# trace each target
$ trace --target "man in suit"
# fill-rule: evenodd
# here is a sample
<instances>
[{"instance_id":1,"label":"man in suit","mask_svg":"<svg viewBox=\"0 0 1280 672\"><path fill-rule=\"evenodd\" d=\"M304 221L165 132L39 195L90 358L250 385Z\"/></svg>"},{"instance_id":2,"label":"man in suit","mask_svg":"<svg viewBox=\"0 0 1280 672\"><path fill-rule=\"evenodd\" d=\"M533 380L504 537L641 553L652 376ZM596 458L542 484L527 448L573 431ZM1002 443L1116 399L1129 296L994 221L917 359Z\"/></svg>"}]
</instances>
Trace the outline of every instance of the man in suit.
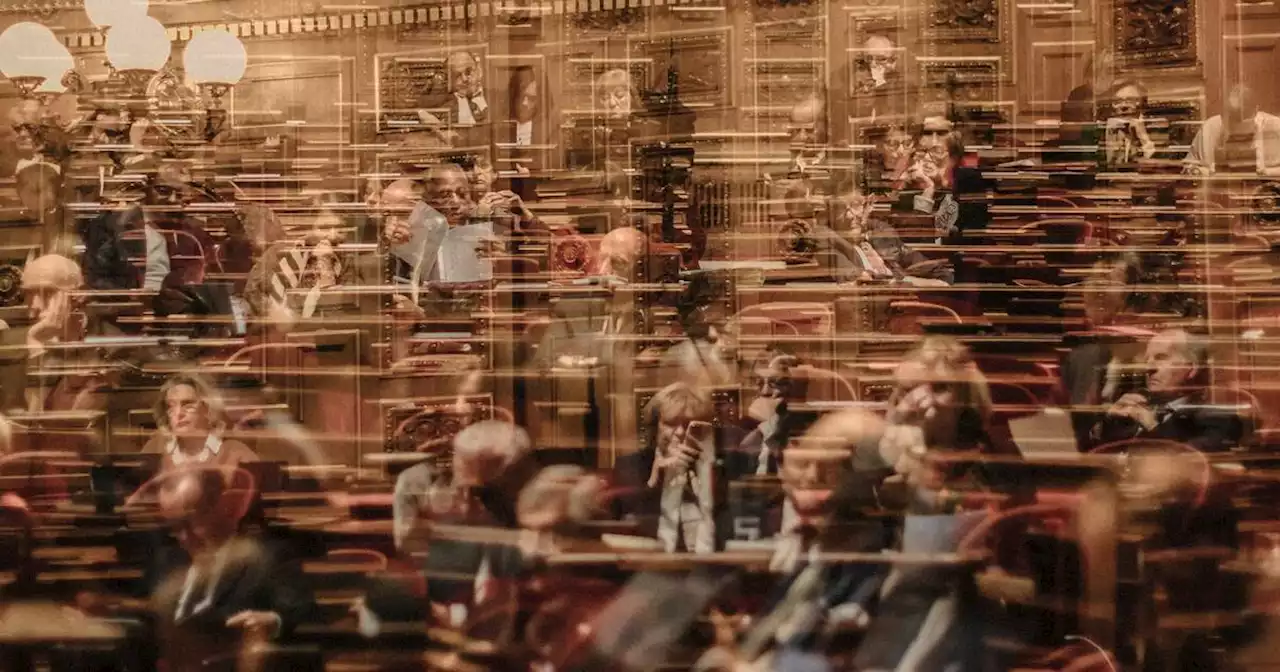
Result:
<instances>
[{"instance_id":1,"label":"man in suit","mask_svg":"<svg viewBox=\"0 0 1280 672\"><path fill-rule=\"evenodd\" d=\"M161 516L170 526L178 548L162 548L148 574L154 588L150 599L160 634L161 655L170 671L209 670L209 659L227 660L229 654L288 636L314 605L297 572L261 542L236 533L243 508L235 500L241 494L228 489L224 472L213 467L179 471L160 484L157 495ZM226 666L235 668L233 655Z\"/></svg>"},{"instance_id":2,"label":"man in suit","mask_svg":"<svg viewBox=\"0 0 1280 672\"><path fill-rule=\"evenodd\" d=\"M856 512L876 505L864 496L872 491L869 474L855 472L848 437L812 433L783 452L780 470L783 497L765 511L761 532L774 543L768 569L776 578L750 628L737 633L732 642L724 633L717 634L719 647L708 652L694 669L737 669L731 663L754 664L756 669L841 669L827 660L825 648L838 631L846 625L865 627L884 574L879 567L871 564L835 563L822 559L825 552L877 552L888 546L888 529L879 521L860 519ZM880 432L881 421L858 411L859 418L847 416L844 424L858 424L855 434ZM725 623L725 615L712 611L712 622Z\"/></svg>"},{"instance_id":3,"label":"man in suit","mask_svg":"<svg viewBox=\"0 0 1280 672\"><path fill-rule=\"evenodd\" d=\"M1134 438L1178 441L1203 452L1221 452L1237 445L1246 432L1246 423L1236 408L1211 404L1208 399L1209 369L1210 360L1208 347L1203 339L1182 329L1169 329L1156 334L1148 343L1145 354L1146 387L1123 394L1114 402L1094 429L1094 436L1100 444Z\"/></svg>"},{"instance_id":4,"label":"man in suit","mask_svg":"<svg viewBox=\"0 0 1280 672\"><path fill-rule=\"evenodd\" d=\"M484 72L476 56L470 52L461 51L450 54L448 61L451 89L455 100L451 110L456 116L454 120L456 124L467 126L487 123L489 116L489 108L484 89Z\"/></svg>"}]
</instances>

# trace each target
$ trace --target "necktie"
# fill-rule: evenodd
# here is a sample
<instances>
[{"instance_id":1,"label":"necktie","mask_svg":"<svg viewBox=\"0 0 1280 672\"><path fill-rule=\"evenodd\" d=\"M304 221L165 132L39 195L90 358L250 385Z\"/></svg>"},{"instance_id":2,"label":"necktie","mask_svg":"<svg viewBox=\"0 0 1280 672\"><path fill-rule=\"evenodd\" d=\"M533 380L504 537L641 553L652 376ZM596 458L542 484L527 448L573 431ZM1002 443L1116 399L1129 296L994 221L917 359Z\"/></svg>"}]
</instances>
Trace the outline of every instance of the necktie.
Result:
<instances>
[{"instance_id":1,"label":"necktie","mask_svg":"<svg viewBox=\"0 0 1280 672\"><path fill-rule=\"evenodd\" d=\"M469 98L467 101L470 107L472 116L476 123L482 123L486 120L487 114L487 109L481 107L479 103L473 98Z\"/></svg>"}]
</instances>

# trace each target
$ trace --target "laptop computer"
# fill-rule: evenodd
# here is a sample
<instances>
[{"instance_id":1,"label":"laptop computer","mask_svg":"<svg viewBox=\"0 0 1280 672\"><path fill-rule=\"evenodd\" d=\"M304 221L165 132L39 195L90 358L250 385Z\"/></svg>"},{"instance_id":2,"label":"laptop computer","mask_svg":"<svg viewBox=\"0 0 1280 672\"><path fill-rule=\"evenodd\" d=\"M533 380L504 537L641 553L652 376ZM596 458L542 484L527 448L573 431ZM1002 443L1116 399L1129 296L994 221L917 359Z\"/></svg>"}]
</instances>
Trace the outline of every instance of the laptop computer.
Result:
<instances>
[{"instance_id":1,"label":"laptop computer","mask_svg":"<svg viewBox=\"0 0 1280 672\"><path fill-rule=\"evenodd\" d=\"M1065 456L1078 456L1080 453L1070 415L1064 408L1049 407L1033 415L1013 419L1009 421L1009 429L1022 457Z\"/></svg>"}]
</instances>

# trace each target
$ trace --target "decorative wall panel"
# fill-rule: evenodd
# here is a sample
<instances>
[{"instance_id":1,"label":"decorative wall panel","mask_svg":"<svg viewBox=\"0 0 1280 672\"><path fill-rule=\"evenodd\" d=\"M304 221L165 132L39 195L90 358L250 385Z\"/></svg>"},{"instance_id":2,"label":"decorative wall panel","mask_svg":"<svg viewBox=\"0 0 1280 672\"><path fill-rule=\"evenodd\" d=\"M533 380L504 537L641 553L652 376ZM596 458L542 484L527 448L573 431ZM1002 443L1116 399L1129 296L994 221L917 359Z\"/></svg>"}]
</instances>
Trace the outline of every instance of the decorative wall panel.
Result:
<instances>
[{"instance_id":1,"label":"decorative wall panel","mask_svg":"<svg viewBox=\"0 0 1280 672\"><path fill-rule=\"evenodd\" d=\"M1198 63L1197 21L1195 0L1114 0L1114 36L1117 65L1123 69L1144 68L1168 68L1194 66Z\"/></svg>"},{"instance_id":2,"label":"decorative wall panel","mask_svg":"<svg viewBox=\"0 0 1280 672\"><path fill-rule=\"evenodd\" d=\"M924 25L926 35L931 39L947 42L964 41L988 42L993 43L1000 41L1003 33L1002 0L929 0L925 8Z\"/></svg>"}]
</instances>

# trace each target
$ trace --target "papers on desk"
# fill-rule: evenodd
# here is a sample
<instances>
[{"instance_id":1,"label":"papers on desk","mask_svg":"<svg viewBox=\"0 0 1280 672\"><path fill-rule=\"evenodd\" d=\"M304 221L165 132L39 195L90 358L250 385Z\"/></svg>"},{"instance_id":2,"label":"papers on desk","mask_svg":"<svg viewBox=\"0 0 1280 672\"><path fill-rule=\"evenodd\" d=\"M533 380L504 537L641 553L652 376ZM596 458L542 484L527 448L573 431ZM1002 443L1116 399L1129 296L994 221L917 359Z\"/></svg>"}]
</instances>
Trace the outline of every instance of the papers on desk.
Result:
<instances>
[{"instance_id":1,"label":"papers on desk","mask_svg":"<svg viewBox=\"0 0 1280 672\"><path fill-rule=\"evenodd\" d=\"M737 270L785 270L788 266L782 261L760 260L742 260L738 261L724 260L700 260L699 265L700 269L706 271Z\"/></svg>"},{"instance_id":2,"label":"papers on desk","mask_svg":"<svg viewBox=\"0 0 1280 672\"><path fill-rule=\"evenodd\" d=\"M419 202L409 216L410 241L390 249L392 253L412 269L408 282L416 288L422 285L424 281L434 279L449 283L464 283L488 280L493 277L492 261L477 255L477 248L493 235L492 223L486 222L475 223L451 228L443 215L429 205Z\"/></svg>"},{"instance_id":3,"label":"papers on desk","mask_svg":"<svg viewBox=\"0 0 1280 672\"><path fill-rule=\"evenodd\" d=\"M421 285L423 280L429 278L435 267L441 246L449 229L447 219L441 213L420 201L409 215L410 241L391 248L391 253L408 265L412 270L410 282L416 286Z\"/></svg>"},{"instance_id":4,"label":"papers on desk","mask_svg":"<svg viewBox=\"0 0 1280 672\"><path fill-rule=\"evenodd\" d=\"M447 231L439 248L437 262L438 276L441 281L448 283L466 283L490 280L493 276L493 265L489 259L481 257L476 250L487 240L493 238L493 228L490 222L479 222L451 228Z\"/></svg>"}]
</instances>

